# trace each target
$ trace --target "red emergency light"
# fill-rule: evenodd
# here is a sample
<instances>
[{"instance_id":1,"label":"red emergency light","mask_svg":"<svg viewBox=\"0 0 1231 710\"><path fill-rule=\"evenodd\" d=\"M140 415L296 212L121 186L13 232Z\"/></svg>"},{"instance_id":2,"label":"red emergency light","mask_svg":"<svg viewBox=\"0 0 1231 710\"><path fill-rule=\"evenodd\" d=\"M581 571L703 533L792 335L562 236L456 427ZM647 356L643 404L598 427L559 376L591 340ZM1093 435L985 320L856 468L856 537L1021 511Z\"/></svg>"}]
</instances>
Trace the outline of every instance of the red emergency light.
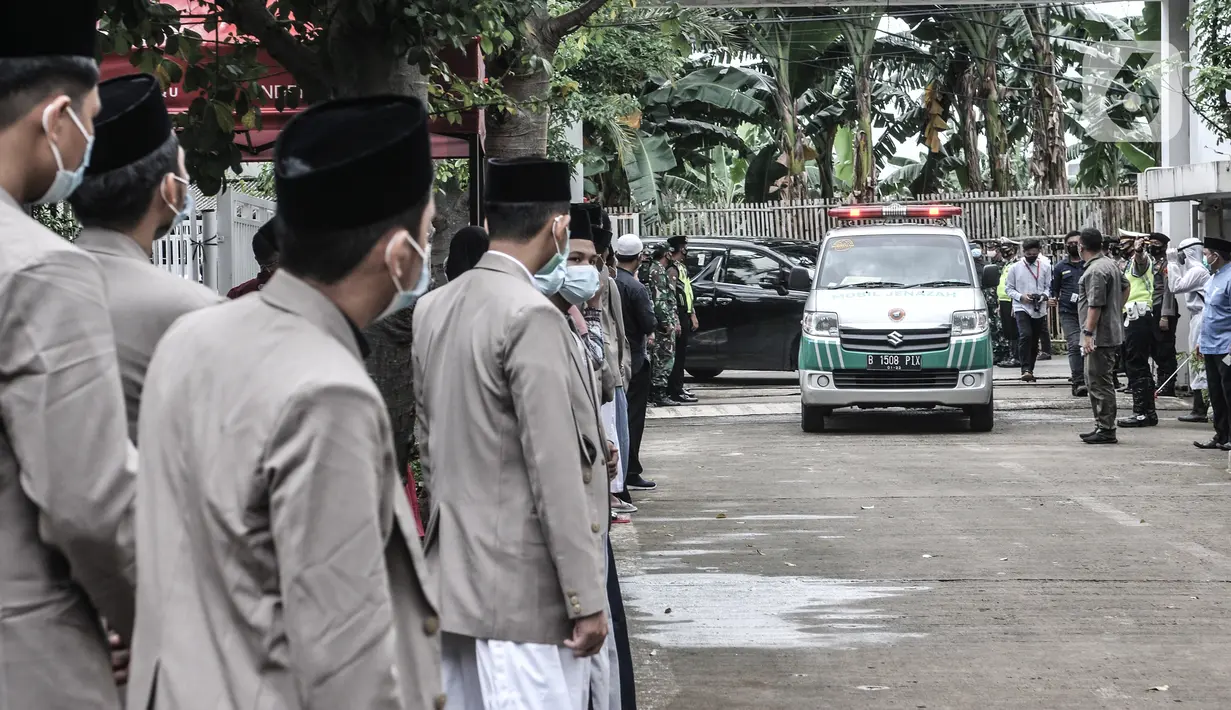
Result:
<instances>
[{"instance_id":1,"label":"red emergency light","mask_svg":"<svg viewBox=\"0 0 1231 710\"><path fill-rule=\"evenodd\" d=\"M963 212L961 207L946 205L910 205L888 204L886 205L869 205L832 207L827 210L828 215L833 218L853 220L888 218L914 218L937 219L960 216Z\"/></svg>"}]
</instances>

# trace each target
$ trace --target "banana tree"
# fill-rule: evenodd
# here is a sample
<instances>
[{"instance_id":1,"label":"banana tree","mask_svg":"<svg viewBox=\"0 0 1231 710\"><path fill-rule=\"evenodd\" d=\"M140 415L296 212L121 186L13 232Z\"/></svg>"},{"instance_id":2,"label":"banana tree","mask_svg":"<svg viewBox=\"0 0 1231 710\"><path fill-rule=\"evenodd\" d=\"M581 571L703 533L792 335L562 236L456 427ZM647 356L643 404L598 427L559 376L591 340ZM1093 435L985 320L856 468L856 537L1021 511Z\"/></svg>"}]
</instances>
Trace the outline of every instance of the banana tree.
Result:
<instances>
[{"instance_id":1,"label":"banana tree","mask_svg":"<svg viewBox=\"0 0 1231 710\"><path fill-rule=\"evenodd\" d=\"M855 20L855 13L848 13L848 17L840 22L846 47L851 61L857 117L854 133L854 179L853 196L856 202L873 202L876 198L876 160L873 154L872 107L872 61L875 48L878 26L883 15L878 13ZM855 12L863 12L866 8L856 8Z\"/></svg>"}]
</instances>

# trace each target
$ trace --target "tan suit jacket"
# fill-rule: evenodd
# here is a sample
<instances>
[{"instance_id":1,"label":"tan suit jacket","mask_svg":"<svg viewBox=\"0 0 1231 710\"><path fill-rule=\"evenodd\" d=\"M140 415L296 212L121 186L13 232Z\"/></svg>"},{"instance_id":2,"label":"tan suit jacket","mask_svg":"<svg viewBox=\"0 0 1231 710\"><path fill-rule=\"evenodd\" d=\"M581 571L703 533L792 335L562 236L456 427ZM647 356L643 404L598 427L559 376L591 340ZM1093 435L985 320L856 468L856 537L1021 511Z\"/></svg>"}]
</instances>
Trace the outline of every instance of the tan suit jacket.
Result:
<instances>
[{"instance_id":1,"label":"tan suit jacket","mask_svg":"<svg viewBox=\"0 0 1231 710\"><path fill-rule=\"evenodd\" d=\"M109 230L85 228L74 243L95 257L99 264L108 295L107 304L116 338L118 359L128 421L128 436L137 443L137 421L140 398L149 361L159 340L176 319L189 312L222 302L224 298L208 288L155 267L146 253L135 241L123 234Z\"/></svg>"},{"instance_id":2,"label":"tan suit jacket","mask_svg":"<svg viewBox=\"0 0 1231 710\"><path fill-rule=\"evenodd\" d=\"M572 350L573 362L569 372L570 380L569 386L570 404L582 441L597 441L602 455L586 463L588 459L584 443L579 450L583 460L583 479L593 519L600 522L604 533L608 530L610 522L609 480L607 476L606 463L608 459L607 438L604 431L600 411L601 382L600 373L594 370L580 335L574 329L572 333L575 346ZM601 536L597 542L605 563L607 550Z\"/></svg>"},{"instance_id":3,"label":"tan suit jacket","mask_svg":"<svg viewBox=\"0 0 1231 710\"><path fill-rule=\"evenodd\" d=\"M140 427L143 462L137 505L139 608L128 696L129 708L168 710L422 709L440 706L440 649L433 586L425 571L413 517L396 473L388 414L363 366L357 333L339 310L318 291L282 269L260 293L185 315L166 333L150 364L141 406Z\"/></svg>"},{"instance_id":4,"label":"tan suit jacket","mask_svg":"<svg viewBox=\"0 0 1231 710\"><path fill-rule=\"evenodd\" d=\"M118 709L121 700L111 675L106 643L98 618L100 612L125 637L132 631L135 577L131 514L136 459L124 431L124 406L116 363L115 345L102 277L93 258L29 218L9 195L0 189L0 710Z\"/></svg>"},{"instance_id":5,"label":"tan suit jacket","mask_svg":"<svg viewBox=\"0 0 1231 710\"><path fill-rule=\"evenodd\" d=\"M606 358L603 374L603 403L614 400L614 388L627 388L631 373L631 354L628 347L623 315L622 299L614 279L604 274L605 284L603 298L602 320Z\"/></svg>"},{"instance_id":6,"label":"tan suit jacket","mask_svg":"<svg viewBox=\"0 0 1231 710\"><path fill-rule=\"evenodd\" d=\"M415 312L413 358L420 454L433 505L427 531L428 565L441 576L441 620L446 631L475 638L558 645L571 636L573 620L603 611L605 603L601 534L606 528L606 517L596 519L588 490L605 441L593 431L593 417L581 420L574 415L573 398L581 364L564 315L536 290L525 268L504 255L488 252L475 268L421 300Z\"/></svg>"}]
</instances>

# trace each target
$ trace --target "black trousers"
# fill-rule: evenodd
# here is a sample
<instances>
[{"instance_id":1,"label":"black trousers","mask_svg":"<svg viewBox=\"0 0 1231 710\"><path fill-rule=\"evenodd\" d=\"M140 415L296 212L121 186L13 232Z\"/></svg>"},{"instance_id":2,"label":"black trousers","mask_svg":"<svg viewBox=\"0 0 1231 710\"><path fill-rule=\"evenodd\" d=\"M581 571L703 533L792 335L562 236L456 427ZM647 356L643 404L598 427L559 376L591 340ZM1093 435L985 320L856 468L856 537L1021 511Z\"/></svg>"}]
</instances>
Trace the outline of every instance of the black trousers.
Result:
<instances>
[{"instance_id":1,"label":"black trousers","mask_svg":"<svg viewBox=\"0 0 1231 710\"><path fill-rule=\"evenodd\" d=\"M684 385L685 363L685 357L691 329L691 316L682 310L679 314L681 333L676 337L674 362L672 371L669 377L668 386L668 395L682 394Z\"/></svg>"},{"instance_id":2,"label":"black trousers","mask_svg":"<svg viewBox=\"0 0 1231 710\"><path fill-rule=\"evenodd\" d=\"M1012 309L1012 301L999 301L999 311L1002 331L1007 342L1011 344L1017 343L1019 338L1018 329Z\"/></svg>"},{"instance_id":3,"label":"black trousers","mask_svg":"<svg viewBox=\"0 0 1231 710\"><path fill-rule=\"evenodd\" d=\"M608 562L607 591L611 613L610 621L614 631L619 668L619 678L622 708L610 710L636 710L636 694L632 660L627 627L627 621L618 578L613 550L608 537Z\"/></svg>"},{"instance_id":4,"label":"black trousers","mask_svg":"<svg viewBox=\"0 0 1231 710\"><path fill-rule=\"evenodd\" d=\"M627 477L640 476L644 470L638 457L643 435L651 385L652 366L647 358L641 369L632 376L626 393L628 402L629 444Z\"/></svg>"},{"instance_id":5,"label":"black trousers","mask_svg":"<svg viewBox=\"0 0 1231 710\"><path fill-rule=\"evenodd\" d=\"M1018 336L1018 357L1023 373L1032 372L1036 363L1041 339L1040 331L1047 333L1046 317L1033 317L1028 313L1020 311L1014 314Z\"/></svg>"},{"instance_id":6,"label":"black trousers","mask_svg":"<svg viewBox=\"0 0 1231 710\"><path fill-rule=\"evenodd\" d=\"M1153 335L1154 341L1151 355L1157 369L1157 378L1160 383L1168 380L1176 371L1177 367L1176 336L1176 328L1178 316L1168 316L1168 330L1161 330L1161 306L1154 307L1153 318ZM1174 388L1174 378L1168 386Z\"/></svg>"},{"instance_id":7,"label":"black trousers","mask_svg":"<svg viewBox=\"0 0 1231 710\"><path fill-rule=\"evenodd\" d=\"M1128 380L1128 389L1133 397L1135 415L1154 411L1154 398L1155 384L1150 365L1150 358L1154 345L1154 325L1152 315L1144 315L1130 322L1125 329L1124 358L1125 369Z\"/></svg>"}]
</instances>

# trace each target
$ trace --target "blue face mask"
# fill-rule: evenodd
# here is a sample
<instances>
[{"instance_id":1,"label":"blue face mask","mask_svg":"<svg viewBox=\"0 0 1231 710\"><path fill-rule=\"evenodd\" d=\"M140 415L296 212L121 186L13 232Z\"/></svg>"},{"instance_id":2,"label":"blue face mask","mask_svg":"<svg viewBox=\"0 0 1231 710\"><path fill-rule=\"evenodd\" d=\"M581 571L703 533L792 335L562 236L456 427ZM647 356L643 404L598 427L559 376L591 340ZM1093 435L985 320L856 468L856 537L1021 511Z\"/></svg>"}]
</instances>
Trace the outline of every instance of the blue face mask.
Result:
<instances>
[{"instance_id":1,"label":"blue face mask","mask_svg":"<svg viewBox=\"0 0 1231 710\"><path fill-rule=\"evenodd\" d=\"M593 298L598 291L601 283L599 273L595 267L588 265L567 266L564 282L558 292L570 305L579 306Z\"/></svg>"},{"instance_id":2,"label":"blue face mask","mask_svg":"<svg viewBox=\"0 0 1231 710\"><path fill-rule=\"evenodd\" d=\"M185 191L184 206L177 210L166 197L164 193L163 198L168 207L177 211L171 223L167 229L167 233L169 233L186 220L195 210L195 200L190 188L188 180L177 175L173 175L174 180L184 185Z\"/></svg>"},{"instance_id":3,"label":"blue face mask","mask_svg":"<svg viewBox=\"0 0 1231 710\"><path fill-rule=\"evenodd\" d=\"M982 257L982 252L980 248L971 248L971 254L974 259L978 259Z\"/></svg>"},{"instance_id":4,"label":"blue face mask","mask_svg":"<svg viewBox=\"0 0 1231 710\"><path fill-rule=\"evenodd\" d=\"M89 164L95 137L89 134L71 107L65 107L68 115L87 141L81 163L75 170L66 170L59 148L50 138L50 128L48 124L51 112L56 105L53 103L48 105L43 114L42 125L57 165L57 171L52 183L44 194L32 204L39 205L55 203L67 199L80 185L84 178L85 172Z\"/></svg>"},{"instance_id":5,"label":"blue face mask","mask_svg":"<svg viewBox=\"0 0 1231 710\"><path fill-rule=\"evenodd\" d=\"M397 293L387 308L376 319L381 320L393 314L411 307L422 295L426 293L430 285L430 256L431 252L430 243L425 251L406 231L401 234L420 256L422 264L419 278L414 287L408 290L404 289L399 280L398 276L391 269L390 274L397 289ZM386 263L390 264L392 260L392 248L399 237L393 237L386 249Z\"/></svg>"},{"instance_id":6,"label":"blue face mask","mask_svg":"<svg viewBox=\"0 0 1231 710\"><path fill-rule=\"evenodd\" d=\"M557 244L557 253L538 272L534 277L535 286L542 294L549 297L559 292L564 284L567 271L567 263L566 254L568 253L569 241L567 237L562 248ZM553 224L553 240L555 225Z\"/></svg>"},{"instance_id":7,"label":"blue face mask","mask_svg":"<svg viewBox=\"0 0 1231 710\"><path fill-rule=\"evenodd\" d=\"M1211 271L1211 267L1208 259L1204 255L1202 258L1202 265L1207 271Z\"/></svg>"}]
</instances>

